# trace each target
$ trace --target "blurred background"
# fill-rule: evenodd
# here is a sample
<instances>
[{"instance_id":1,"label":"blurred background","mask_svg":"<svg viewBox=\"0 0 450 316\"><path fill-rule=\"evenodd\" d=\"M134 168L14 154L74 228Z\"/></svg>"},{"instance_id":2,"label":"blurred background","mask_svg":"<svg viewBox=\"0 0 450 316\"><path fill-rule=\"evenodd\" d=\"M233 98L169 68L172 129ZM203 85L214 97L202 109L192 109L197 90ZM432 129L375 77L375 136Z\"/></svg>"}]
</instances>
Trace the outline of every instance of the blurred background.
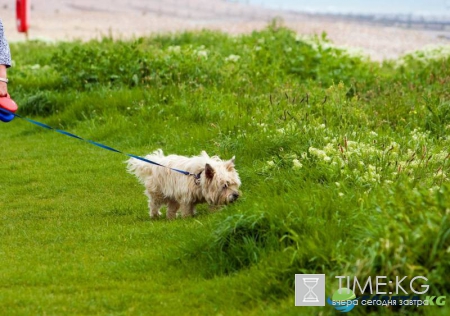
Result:
<instances>
[{"instance_id":1,"label":"blurred background","mask_svg":"<svg viewBox=\"0 0 450 316\"><path fill-rule=\"evenodd\" d=\"M233 34L245 33L264 28L275 18L281 19L285 25L301 35L321 35L324 31L334 44L361 50L375 60L397 57L405 53L431 45L446 45L450 43L450 0L420 0L416 1L396 0L363 1L353 0L340 1L324 0L317 1L295 0L166 0L100 0L96 1L84 0L28 0L30 8L29 21L30 25L29 38L47 41L78 39L82 40L97 39L108 36L118 39L125 39L162 33L206 29L218 30ZM15 0L0 0L0 17L3 22L8 40L13 41L25 40L25 35L17 32L15 17Z\"/></svg>"},{"instance_id":2,"label":"blurred background","mask_svg":"<svg viewBox=\"0 0 450 316\"><path fill-rule=\"evenodd\" d=\"M309 0L283 0L279 1L273 0L239 0L239 2L264 6L265 7L284 10L290 10L313 13L363 15L381 16L402 19L406 16L411 16L412 19L419 20L423 19L448 21L450 13L450 0L418 0L414 1L404 0L380 0L376 1L358 0L343 0L339 1L327 0L307 1Z\"/></svg>"}]
</instances>

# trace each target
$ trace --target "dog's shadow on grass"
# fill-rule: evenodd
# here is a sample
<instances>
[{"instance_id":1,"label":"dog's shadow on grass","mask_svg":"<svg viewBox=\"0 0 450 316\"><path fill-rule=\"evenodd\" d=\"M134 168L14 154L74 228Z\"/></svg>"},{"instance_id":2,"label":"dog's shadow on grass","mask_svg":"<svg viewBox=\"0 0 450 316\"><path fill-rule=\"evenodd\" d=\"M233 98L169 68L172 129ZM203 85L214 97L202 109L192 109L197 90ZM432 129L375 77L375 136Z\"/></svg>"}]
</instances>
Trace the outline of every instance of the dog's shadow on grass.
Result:
<instances>
[{"instance_id":1,"label":"dog's shadow on grass","mask_svg":"<svg viewBox=\"0 0 450 316\"><path fill-rule=\"evenodd\" d=\"M170 222L174 220L168 220L167 221L166 214L167 209L164 206L161 210L161 217L154 219L156 218L151 219L146 208L138 209L136 208L125 207L121 208L115 208L103 211L100 216L107 217L132 217L136 221L141 222L164 221ZM177 218L175 220L188 220L193 218L197 218L205 216L212 215L217 212L220 212L224 207L218 207L214 208L207 205L198 205L196 209L196 213L193 217L183 218L182 217L179 211L177 214Z\"/></svg>"},{"instance_id":2,"label":"dog's shadow on grass","mask_svg":"<svg viewBox=\"0 0 450 316\"><path fill-rule=\"evenodd\" d=\"M122 208L115 208L103 211L101 214L102 217L111 218L129 218L136 222L145 222L151 220L146 212L144 208L143 210L129 207L124 207Z\"/></svg>"}]
</instances>

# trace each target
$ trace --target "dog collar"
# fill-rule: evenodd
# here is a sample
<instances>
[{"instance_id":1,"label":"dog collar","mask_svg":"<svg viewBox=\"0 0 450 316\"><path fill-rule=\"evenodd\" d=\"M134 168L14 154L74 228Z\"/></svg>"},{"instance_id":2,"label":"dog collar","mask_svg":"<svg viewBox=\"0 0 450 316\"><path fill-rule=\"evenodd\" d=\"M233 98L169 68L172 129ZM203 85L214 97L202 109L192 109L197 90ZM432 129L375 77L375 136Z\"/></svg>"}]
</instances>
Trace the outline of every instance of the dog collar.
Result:
<instances>
[{"instance_id":1,"label":"dog collar","mask_svg":"<svg viewBox=\"0 0 450 316\"><path fill-rule=\"evenodd\" d=\"M200 183L200 181L201 175L203 171L202 171L197 174L192 174L195 180L194 180L196 185L199 185Z\"/></svg>"}]
</instances>

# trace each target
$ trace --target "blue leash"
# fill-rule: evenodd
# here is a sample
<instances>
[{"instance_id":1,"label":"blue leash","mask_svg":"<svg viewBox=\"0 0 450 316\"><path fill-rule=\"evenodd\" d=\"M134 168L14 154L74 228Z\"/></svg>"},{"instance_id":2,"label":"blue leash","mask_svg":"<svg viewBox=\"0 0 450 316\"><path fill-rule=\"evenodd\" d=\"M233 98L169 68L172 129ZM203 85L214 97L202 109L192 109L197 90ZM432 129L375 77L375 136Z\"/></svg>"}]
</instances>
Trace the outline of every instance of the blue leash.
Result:
<instances>
[{"instance_id":1,"label":"blue leash","mask_svg":"<svg viewBox=\"0 0 450 316\"><path fill-rule=\"evenodd\" d=\"M48 125L19 115L2 108L0 111L5 111L8 115L12 115L19 118L46 129L55 131L61 134L83 141L101 148L114 152L146 162L155 165L169 169L183 174L189 176L194 176L197 181L201 174L194 174L187 171L182 170L165 166L158 163L136 155L125 153L116 149L100 143L91 140L87 140L81 137L66 131L54 128Z\"/></svg>"}]
</instances>

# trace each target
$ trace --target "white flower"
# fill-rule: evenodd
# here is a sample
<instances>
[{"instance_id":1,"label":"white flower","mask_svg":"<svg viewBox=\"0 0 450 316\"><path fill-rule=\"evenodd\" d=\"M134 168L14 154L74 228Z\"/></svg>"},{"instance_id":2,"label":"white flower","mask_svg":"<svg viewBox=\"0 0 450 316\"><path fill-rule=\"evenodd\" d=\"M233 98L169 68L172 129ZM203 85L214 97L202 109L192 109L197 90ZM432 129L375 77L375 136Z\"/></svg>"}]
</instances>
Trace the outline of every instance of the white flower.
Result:
<instances>
[{"instance_id":1,"label":"white flower","mask_svg":"<svg viewBox=\"0 0 450 316\"><path fill-rule=\"evenodd\" d=\"M177 45L178 46L169 46L168 48L168 52L176 53L180 53L181 49L181 47Z\"/></svg>"},{"instance_id":2,"label":"white flower","mask_svg":"<svg viewBox=\"0 0 450 316\"><path fill-rule=\"evenodd\" d=\"M207 59L208 57L208 52L205 50L198 50L200 51L196 51L198 57L201 57Z\"/></svg>"},{"instance_id":3,"label":"white flower","mask_svg":"<svg viewBox=\"0 0 450 316\"><path fill-rule=\"evenodd\" d=\"M432 193L436 192L440 190L440 187L438 186L434 186L432 187L428 190Z\"/></svg>"},{"instance_id":4,"label":"white flower","mask_svg":"<svg viewBox=\"0 0 450 316\"><path fill-rule=\"evenodd\" d=\"M327 154L331 154L336 152L335 147L332 143L328 143L324 148L324 150Z\"/></svg>"},{"instance_id":5,"label":"white flower","mask_svg":"<svg viewBox=\"0 0 450 316\"><path fill-rule=\"evenodd\" d=\"M435 154L432 158L433 161L439 162L444 160L448 155L448 153L444 151L442 151L437 154Z\"/></svg>"},{"instance_id":6,"label":"white flower","mask_svg":"<svg viewBox=\"0 0 450 316\"><path fill-rule=\"evenodd\" d=\"M226 62L237 62L240 58L240 56L238 55L234 55L232 54L227 57L225 59Z\"/></svg>"},{"instance_id":7,"label":"white flower","mask_svg":"<svg viewBox=\"0 0 450 316\"><path fill-rule=\"evenodd\" d=\"M293 169L296 170L301 169L303 166L298 159L293 159Z\"/></svg>"},{"instance_id":8,"label":"white flower","mask_svg":"<svg viewBox=\"0 0 450 316\"><path fill-rule=\"evenodd\" d=\"M439 178L446 179L446 175L445 172L442 171L442 169L440 170L434 175L436 177L434 178Z\"/></svg>"},{"instance_id":9,"label":"white flower","mask_svg":"<svg viewBox=\"0 0 450 316\"><path fill-rule=\"evenodd\" d=\"M319 158L323 159L328 156L327 155L325 151L312 147L311 147L308 149L310 153L311 154Z\"/></svg>"}]
</instances>

